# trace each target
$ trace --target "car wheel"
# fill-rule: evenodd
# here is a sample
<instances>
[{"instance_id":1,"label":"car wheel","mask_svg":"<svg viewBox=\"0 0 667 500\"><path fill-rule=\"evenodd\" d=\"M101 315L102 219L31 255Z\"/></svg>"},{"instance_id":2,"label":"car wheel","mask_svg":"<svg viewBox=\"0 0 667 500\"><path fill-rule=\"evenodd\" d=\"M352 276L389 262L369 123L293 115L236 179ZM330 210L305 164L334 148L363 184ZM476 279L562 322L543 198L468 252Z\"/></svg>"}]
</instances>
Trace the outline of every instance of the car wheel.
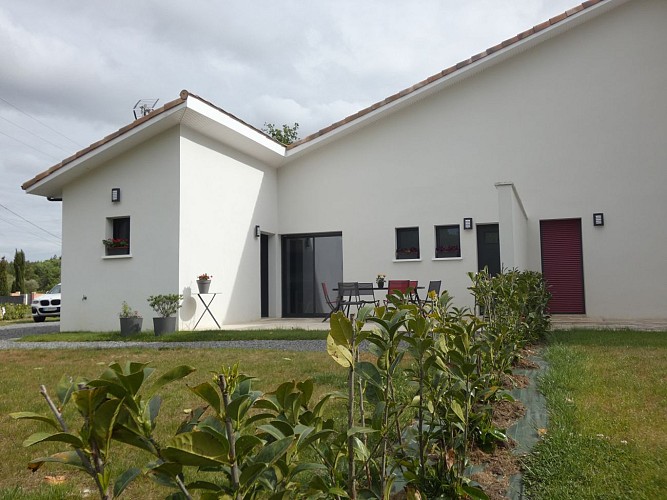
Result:
<instances>
[{"instance_id":1,"label":"car wheel","mask_svg":"<svg viewBox=\"0 0 667 500\"><path fill-rule=\"evenodd\" d=\"M35 322L44 322L46 318L47 317L39 316L33 316L34 323Z\"/></svg>"}]
</instances>

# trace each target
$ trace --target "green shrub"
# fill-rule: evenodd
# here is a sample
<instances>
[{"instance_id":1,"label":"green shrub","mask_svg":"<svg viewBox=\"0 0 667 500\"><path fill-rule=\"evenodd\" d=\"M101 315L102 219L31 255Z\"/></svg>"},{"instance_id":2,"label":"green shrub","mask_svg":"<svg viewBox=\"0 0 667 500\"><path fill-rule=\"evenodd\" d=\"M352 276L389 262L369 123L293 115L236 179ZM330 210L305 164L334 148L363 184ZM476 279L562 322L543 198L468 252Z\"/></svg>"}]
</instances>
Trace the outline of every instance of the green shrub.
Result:
<instances>
[{"instance_id":1,"label":"green shrub","mask_svg":"<svg viewBox=\"0 0 667 500\"><path fill-rule=\"evenodd\" d=\"M31 314L31 309L30 305L17 304L11 303L0 304L0 319L7 320L13 320L26 318L30 318Z\"/></svg>"}]
</instances>

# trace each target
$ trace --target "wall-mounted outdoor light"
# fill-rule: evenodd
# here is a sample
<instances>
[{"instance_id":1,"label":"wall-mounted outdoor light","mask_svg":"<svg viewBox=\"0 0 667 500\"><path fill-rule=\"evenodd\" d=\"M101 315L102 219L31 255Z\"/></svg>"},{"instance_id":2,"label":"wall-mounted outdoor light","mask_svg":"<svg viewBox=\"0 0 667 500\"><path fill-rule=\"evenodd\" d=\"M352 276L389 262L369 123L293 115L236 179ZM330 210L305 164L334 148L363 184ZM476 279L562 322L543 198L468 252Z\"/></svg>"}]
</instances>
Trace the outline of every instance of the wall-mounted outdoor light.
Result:
<instances>
[{"instance_id":1,"label":"wall-mounted outdoor light","mask_svg":"<svg viewBox=\"0 0 667 500\"><path fill-rule=\"evenodd\" d=\"M111 193L111 201L114 202L119 202L120 200L120 188L112 188Z\"/></svg>"},{"instance_id":2,"label":"wall-mounted outdoor light","mask_svg":"<svg viewBox=\"0 0 667 500\"><path fill-rule=\"evenodd\" d=\"M464 218L463 221L463 229L466 230L471 230L473 227L473 219L471 218Z\"/></svg>"},{"instance_id":3,"label":"wall-mounted outdoor light","mask_svg":"<svg viewBox=\"0 0 667 500\"><path fill-rule=\"evenodd\" d=\"M593 222L594 226L604 226L604 214L602 213L594 213L593 216Z\"/></svg>"},{"instance_id":4,"label":"wall-mounted outdoor light","mask_svg":"<svg viewBox=\"0 0 667 500\"><path fill-rule=\"evenodd\" d=\"M261 235L260 225L255 225L255 229L254 234L256 238L259 238Z\"/></svg>"}]
</instances>

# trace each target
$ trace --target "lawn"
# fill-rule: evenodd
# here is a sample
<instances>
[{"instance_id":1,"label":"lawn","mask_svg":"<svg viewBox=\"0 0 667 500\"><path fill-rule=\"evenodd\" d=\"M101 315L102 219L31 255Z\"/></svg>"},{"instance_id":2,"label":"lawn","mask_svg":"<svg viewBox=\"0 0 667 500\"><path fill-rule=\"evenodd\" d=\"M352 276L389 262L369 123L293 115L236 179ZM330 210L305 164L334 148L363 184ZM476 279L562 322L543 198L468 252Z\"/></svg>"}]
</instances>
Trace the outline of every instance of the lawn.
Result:
<instances>
[{"instance_id":1,"label":"lawn","mask_svg":"<svg viewBox=\"0 0 667 500\"><path fill-rule=\"evenodd\" d=\"M551 369L542 379L541 388L547 398L550 416L547 436L527 462L528 471L525 475L529 497L536 499L556 499L577 498L614 499L623 498L642 499L667 498L667 367L667 332L587 331L555 332L545 353Z\"/></svg>"},{"instance_id":2,"label":"lawn","mask_svg":"<svg viewBox=\"0 0 667 500\"><path fill-rule=\"evenodd\" d=\"M151 332L144 332L140 334L128 336L121 336L119 332L74 332L52 333L26 336L18 341L24 342L52 342L56 341L75 342L109 341L130 342L183 342L216 341L261 340L325 340L329 331L321 330L289 329L277 329L275 330L223 330L201 331L185 331L156 336Z\"/></svg>"},{"instance_id":3,"label":"lawn","mask_svg":"<svg viewBox=\"0 0 667 500\"><path fill-rule=\"evenodd\" d=\"M4 381L0 388L0 445L4 458L0 463L0 500L80 498L84 488L93 488L88 478L73 469L48 464L33 474L27 468L28 460L61 450L57 445L22 448L22 441L32 433L41 430L38 423L12 420L7 414L17 411L33 411L48 415L48 408L39 393L39 384L45 384L53 396L60 377L64 374L97 377L109 363L116 361L123 363L127 360L150 362L158 369L157 376L169 368L185 363L198 369L184 380L165 387L159 392L165 397L158 423L158 437L163 441L172 435L185 416L184 411L199 405L201 401L187 389L186 384L193 386L210 379L211 372L240 361L241 372L261 377L254 386L263 391L271 391L282 381L314 378L318 395L335 390L345 385L345 371L324 352L302 352L225 349L182 349L146 350L138 348L116 350L15 350L1 351L0 378ZM140 479L122 497L149 499L164 498L170 490L157 486L149 479ZM113 466L117 470L137 464L137 452L127 453L128 447L118 446ZM47 485L49 480L64 483L56 487Z\"/></svg>"},{"instance_id":4,"label":"lawn","mask_svg":"<svg viewBox=\"0 0 667 500\"><path fill-rule=\"evenodd\" d=\"M550 421L546 436L527 462L526 485L528 494L535 499L588 498L667 498L667 378L667 332L649 332L571 331L555 333L544 351L552 368L542 379L542 388L549 402ZM152 363L160 373L179 364L190 364L198 370L184 380L165 387L161 392L165 399L159 421L158 439L166 440L184 418L185 412L200 402L187 388L210 378L212 372L239 361L243 372L261 377L255 385L259 390L270 391L283 381L313 377L319 395L345 386L345 371L324 352L302 352L226 349L158 349L125 348L114 350L89 349L69 350L1 350L0 376L3 382L0 392L0 446L5 457L0 463L0 499L53 499L80 498L82 489L92 487L87 478L71 469L48 465L33 474L25 466L30 459L58 450L57 446L22 448L22 440L40 428L37 423L13 421L7 413L23 410L47 413L46 404L38 392L40 384L45 384L52 394L62 374L95 377L112 361L133 360ZM126 491L125 498L163 498L168 491L143 478ZM129 453L125 447L117 446L114 464L115 471L136 464L142 457ZM247 339L256 339L258 332L236 332ZM308 338L322 338L322 332L301 332ZM213 332L198 332L199 340L219 340L206 336ZM287 333L262 331L270 338ZM48 477L62 485L54 486L47 484ZM49 334L51 340L61 335ZM223 336L232 336L227 332L219 332Z\"/></svg>"}]
</instances>

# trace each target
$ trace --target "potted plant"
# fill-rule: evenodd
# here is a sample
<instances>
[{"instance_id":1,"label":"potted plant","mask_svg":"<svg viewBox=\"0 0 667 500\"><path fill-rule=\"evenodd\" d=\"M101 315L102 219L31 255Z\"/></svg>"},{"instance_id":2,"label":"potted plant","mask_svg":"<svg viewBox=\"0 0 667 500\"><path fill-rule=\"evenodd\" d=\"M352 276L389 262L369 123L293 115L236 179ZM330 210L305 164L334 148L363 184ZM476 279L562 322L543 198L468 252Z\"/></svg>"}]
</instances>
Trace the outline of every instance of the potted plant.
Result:
<instances>
[{"instance_id":1,"label":"potted plant","mask_svg":"<svg viewBox=\"0 0 667 500\"><path fill-rule=\"evenodd\" d=\"M378 286L378 288L384 288L385 281L386 279L386 275L384 274L378 274L376 280L376 282Z\"/></svg>"},{"instance_id":2,"label":"potted plant","mask_svg":"<svg viewBox=\"0 0 667 500\"><path fill-rule=\"evenodd\" d=\"M121 336L128 336L132 334L140 333L142 328L143 319L137 310L133 310L126 301L123 301L119 315L120 321L120 330Z\"/></svg>"},{"instance_id":3,"label":"potted plant","mask_svg":"<svg viewBox=\"0 0 667 500\"><path fill-rule=\"evenodd\" d=\"M153 318L155 336L176 331L176 317L174 315L181 306L180 302L183 295L175 294L161 294L152 296L147 299L150 307L161 316Z\"/></svg>"},{"instance_id":4,"label":"potted plant","mask_svg":"<svg viewBox=\"0 0 667 500\"><path fill-rule=\"evenodd\" d=\"M200 294L207 294L209 291L210 283L213 276L206 273L202 273L204 274L199 275L197 279L197 283Z\"/></svg>"},{"instance_id":5,"label":"potted plant","mask_svg":"<svg viewBox=\"0 0 667 500\"><path fill-rule=\"evenodd\" d=\"M107 256L112 255L124 255L129 254L129 240L125 238L108 238L102 240L104 247L105 245L106 254Z\"/></svg>"}]
</instances>

